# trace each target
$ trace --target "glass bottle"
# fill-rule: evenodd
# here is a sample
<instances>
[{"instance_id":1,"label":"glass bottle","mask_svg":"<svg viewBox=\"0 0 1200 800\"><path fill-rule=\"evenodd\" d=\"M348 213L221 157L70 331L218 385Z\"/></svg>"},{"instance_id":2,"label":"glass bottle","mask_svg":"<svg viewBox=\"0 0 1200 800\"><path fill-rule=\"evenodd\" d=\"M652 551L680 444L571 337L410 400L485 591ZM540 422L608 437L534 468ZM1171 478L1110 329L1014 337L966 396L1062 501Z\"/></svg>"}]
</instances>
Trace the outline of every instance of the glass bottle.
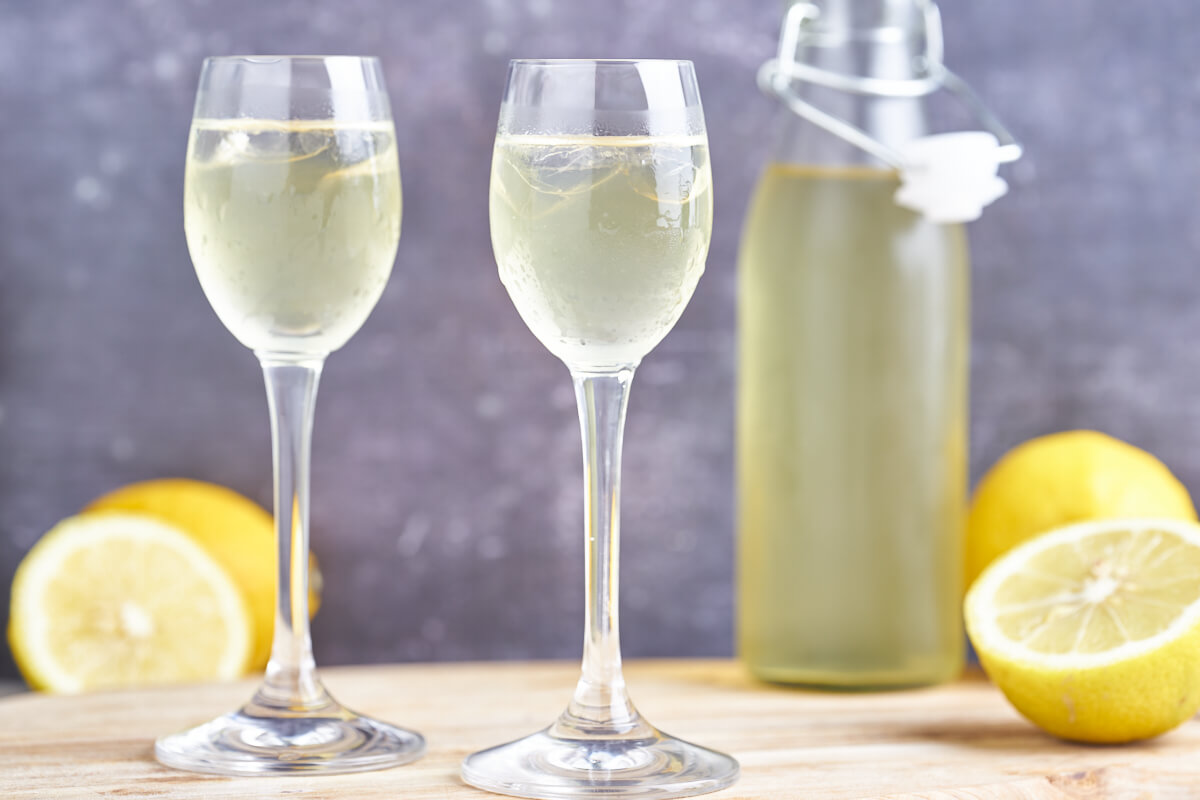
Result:
<instances>
[{"instance_id":1,"label":"glass bottle","mask_svg":"<svg viewBox=\"0 0 1200 800\"><path fill-rule=\"evenodd\" d=\"M919 0L817 0L789 10L773 78L768 77L787 107L773 158L762 174L745 223L739 259L738 489L739 493L739 651L752 673L768 681L843 688L885 688L936 683L954 678L962 667L964 644L961 619L962 543L967 485L969 278L968 241L962 223L942 224L895 202L901 174L880 158L927 134L926 96L942 86L930 65L940 66L940 29L933 4Z\"/></svg>"}]
</instances>

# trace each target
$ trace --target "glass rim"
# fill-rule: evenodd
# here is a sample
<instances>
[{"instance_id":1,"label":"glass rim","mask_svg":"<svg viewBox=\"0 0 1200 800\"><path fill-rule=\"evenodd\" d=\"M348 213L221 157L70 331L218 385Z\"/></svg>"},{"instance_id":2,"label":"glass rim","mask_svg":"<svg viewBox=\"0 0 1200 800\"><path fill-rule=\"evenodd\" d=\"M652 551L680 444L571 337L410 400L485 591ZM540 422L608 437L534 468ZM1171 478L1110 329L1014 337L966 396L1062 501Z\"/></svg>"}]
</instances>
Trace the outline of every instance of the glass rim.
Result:
<instances>
[{"instance_id":1,"label":"glass rim","mask_svg":"<svg viewBox=\"0 0 1200 800\"><path fill-rule=\"evenodd\" d=\"M611 66L642 64L673 65L695 67L690 59L638 58L620 59L556 58L545 59L534 58L509 59L510 66L578 66L582 65Z\"/></svg>"},{"instance_id":2,"label":"glass rim","mask_svg":"<svg viewBox=\"0 0 1200 800\"><path fill-rule=\"evenodd\" d=\"M281 54L239 54L235 55L209 56L204 59L205 63L212 62L222 62L243 61L251 63L274 63L280 61L319 61L342 60L365 62L379 62L379 57L371 55L366 56L350 55L324 55L302 54L297 55Z\"/></svg>"}]
</instances>

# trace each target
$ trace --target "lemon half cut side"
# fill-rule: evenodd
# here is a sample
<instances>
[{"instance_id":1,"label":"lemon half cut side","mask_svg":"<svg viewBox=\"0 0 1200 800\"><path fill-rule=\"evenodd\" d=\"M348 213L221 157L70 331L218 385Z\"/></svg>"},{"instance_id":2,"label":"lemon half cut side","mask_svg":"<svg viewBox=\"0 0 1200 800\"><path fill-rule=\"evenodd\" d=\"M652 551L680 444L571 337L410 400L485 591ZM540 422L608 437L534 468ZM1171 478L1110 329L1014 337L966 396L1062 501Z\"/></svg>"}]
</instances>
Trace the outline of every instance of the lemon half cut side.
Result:
<instances>
[{"instance_id":1,"label":"lemon half cut side","mask_svg":"<svg viewBox=\"0 0 1200 800\"><path fill-rule=\"evenodd\" d=\"M271 653L276 610L277 546L273 516L255 502L224 486L190 479L167 478L140 482L121 487L94 500L85 508L85 512L104 510L142 513L153 516L186 532L226 569L240 588L253 617L254 651L248 671L260 671L265 667ZM309 592L309 617L319 609L322 578L315 556L310 553Z\"/></svg>"},{"instance_id":2,"label":"lemon half cut side","mask_svg":"<svg viewBox=\"0 0 1200 800\"><path fill-rule=\"evenodd\" d=\"M968 631L987 673L1021 713L1049 732L1062 738L1091 742L1124 742L1156 736L1180 724L1200 708L1200 525L1176 519L1117 519L1085 522L1061 528L1020 545L987 568L968 593L964 607Z\"/></svg>"},{"instance_id":3,"label":"lemon half cut side","mask_svg":"<svg viewBox=\"0 0 1200 800\"><path fill-rule=\"evenodd\" d=\"M242 594L226 570L184 532L150 516L114 512L96 512L65 519L42 537L18 567L13 586L8 639L19 667L33 688L67 692L158 683L237 678L244 673L252 653L253 625Z\"/></svg>"}]
</instances>

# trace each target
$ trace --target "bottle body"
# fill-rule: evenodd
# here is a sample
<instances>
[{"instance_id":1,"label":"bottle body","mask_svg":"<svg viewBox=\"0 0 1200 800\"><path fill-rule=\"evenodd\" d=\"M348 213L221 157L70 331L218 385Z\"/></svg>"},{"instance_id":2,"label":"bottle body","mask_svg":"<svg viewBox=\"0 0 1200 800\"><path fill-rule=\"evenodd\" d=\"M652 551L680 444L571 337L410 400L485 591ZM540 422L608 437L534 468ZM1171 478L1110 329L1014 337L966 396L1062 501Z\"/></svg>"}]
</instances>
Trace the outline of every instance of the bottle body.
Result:
<instances>
[{"instance_id":1,"label":"bottle body","mask_svg":"<svg viewBox=\"0 0 1200 800\"><path fill-rule=\"evenodd\" d=\"M964 646L961 618L962 542L966 503L969 328L969 255L963 226L936 224L894 203L898 174L837 137L789 113L774 159L762 175L744 226L739 265L738 487L739 495L739 652L752 672L765 680L841 688L881 688L929 684L951 679L961 670ZM862 19L899 20L897 0L829 0L824 20L846 28L822 40L851 43L801 49L804 60L838 72L904 79L920 44L915 38L858 35ZM920 98L870 98L813 86L808 99L890 145L925 134L925 119Z\"/></svg>"}]
</instances>

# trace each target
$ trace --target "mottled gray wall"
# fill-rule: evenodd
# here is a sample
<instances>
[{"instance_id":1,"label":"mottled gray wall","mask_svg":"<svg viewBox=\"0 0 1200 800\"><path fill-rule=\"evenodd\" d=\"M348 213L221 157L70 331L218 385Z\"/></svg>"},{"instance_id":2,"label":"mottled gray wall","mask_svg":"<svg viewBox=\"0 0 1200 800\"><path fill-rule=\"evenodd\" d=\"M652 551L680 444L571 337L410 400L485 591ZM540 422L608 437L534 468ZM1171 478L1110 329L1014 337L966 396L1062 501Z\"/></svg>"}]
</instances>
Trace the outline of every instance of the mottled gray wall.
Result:
<instances>
[{"instance_id":1,"label":"mottled gray wall","mask_svg":"<svg viewBox=\"0 0 1200 800\"><path fill-rule=\"evenodd\" d=\"M626 455L624 590L626 651L634 656L725 654L731 652L732 452L735 255L740 224L756 172L767 156L773 105L754 90L753 71L775 48L778 0L567 0L113 1L2 0L0 15L0 587L41 532L91 498L125 482L175 474L222 482L268 503L270 468L265 400L256 363L216 321L193 276L181 227L182 159L198 65L204 55L249 52L373 53L384 57L399 133L407 210L396 271L384 298L361 333L328 363L316 424L313 526L328 585L314 634L322 663L577 655L581 621L581 499L578 433L566 371L525 330L497 280L488 241L485 195L493 127L509 56L665 56L695 60L705 101L719 195L717 227L706 276L678 327L644 364L633 392ZM972 228L976 269L972 464L976 475L1008 447L1035 433L1093 425L1151 448L1200 490L1200 219L1200 5L1193 0L945 2L948 61L972 82L1028 144L1028 157L1008 173L1013 191Z\"/></svg>"}]
</instances>

